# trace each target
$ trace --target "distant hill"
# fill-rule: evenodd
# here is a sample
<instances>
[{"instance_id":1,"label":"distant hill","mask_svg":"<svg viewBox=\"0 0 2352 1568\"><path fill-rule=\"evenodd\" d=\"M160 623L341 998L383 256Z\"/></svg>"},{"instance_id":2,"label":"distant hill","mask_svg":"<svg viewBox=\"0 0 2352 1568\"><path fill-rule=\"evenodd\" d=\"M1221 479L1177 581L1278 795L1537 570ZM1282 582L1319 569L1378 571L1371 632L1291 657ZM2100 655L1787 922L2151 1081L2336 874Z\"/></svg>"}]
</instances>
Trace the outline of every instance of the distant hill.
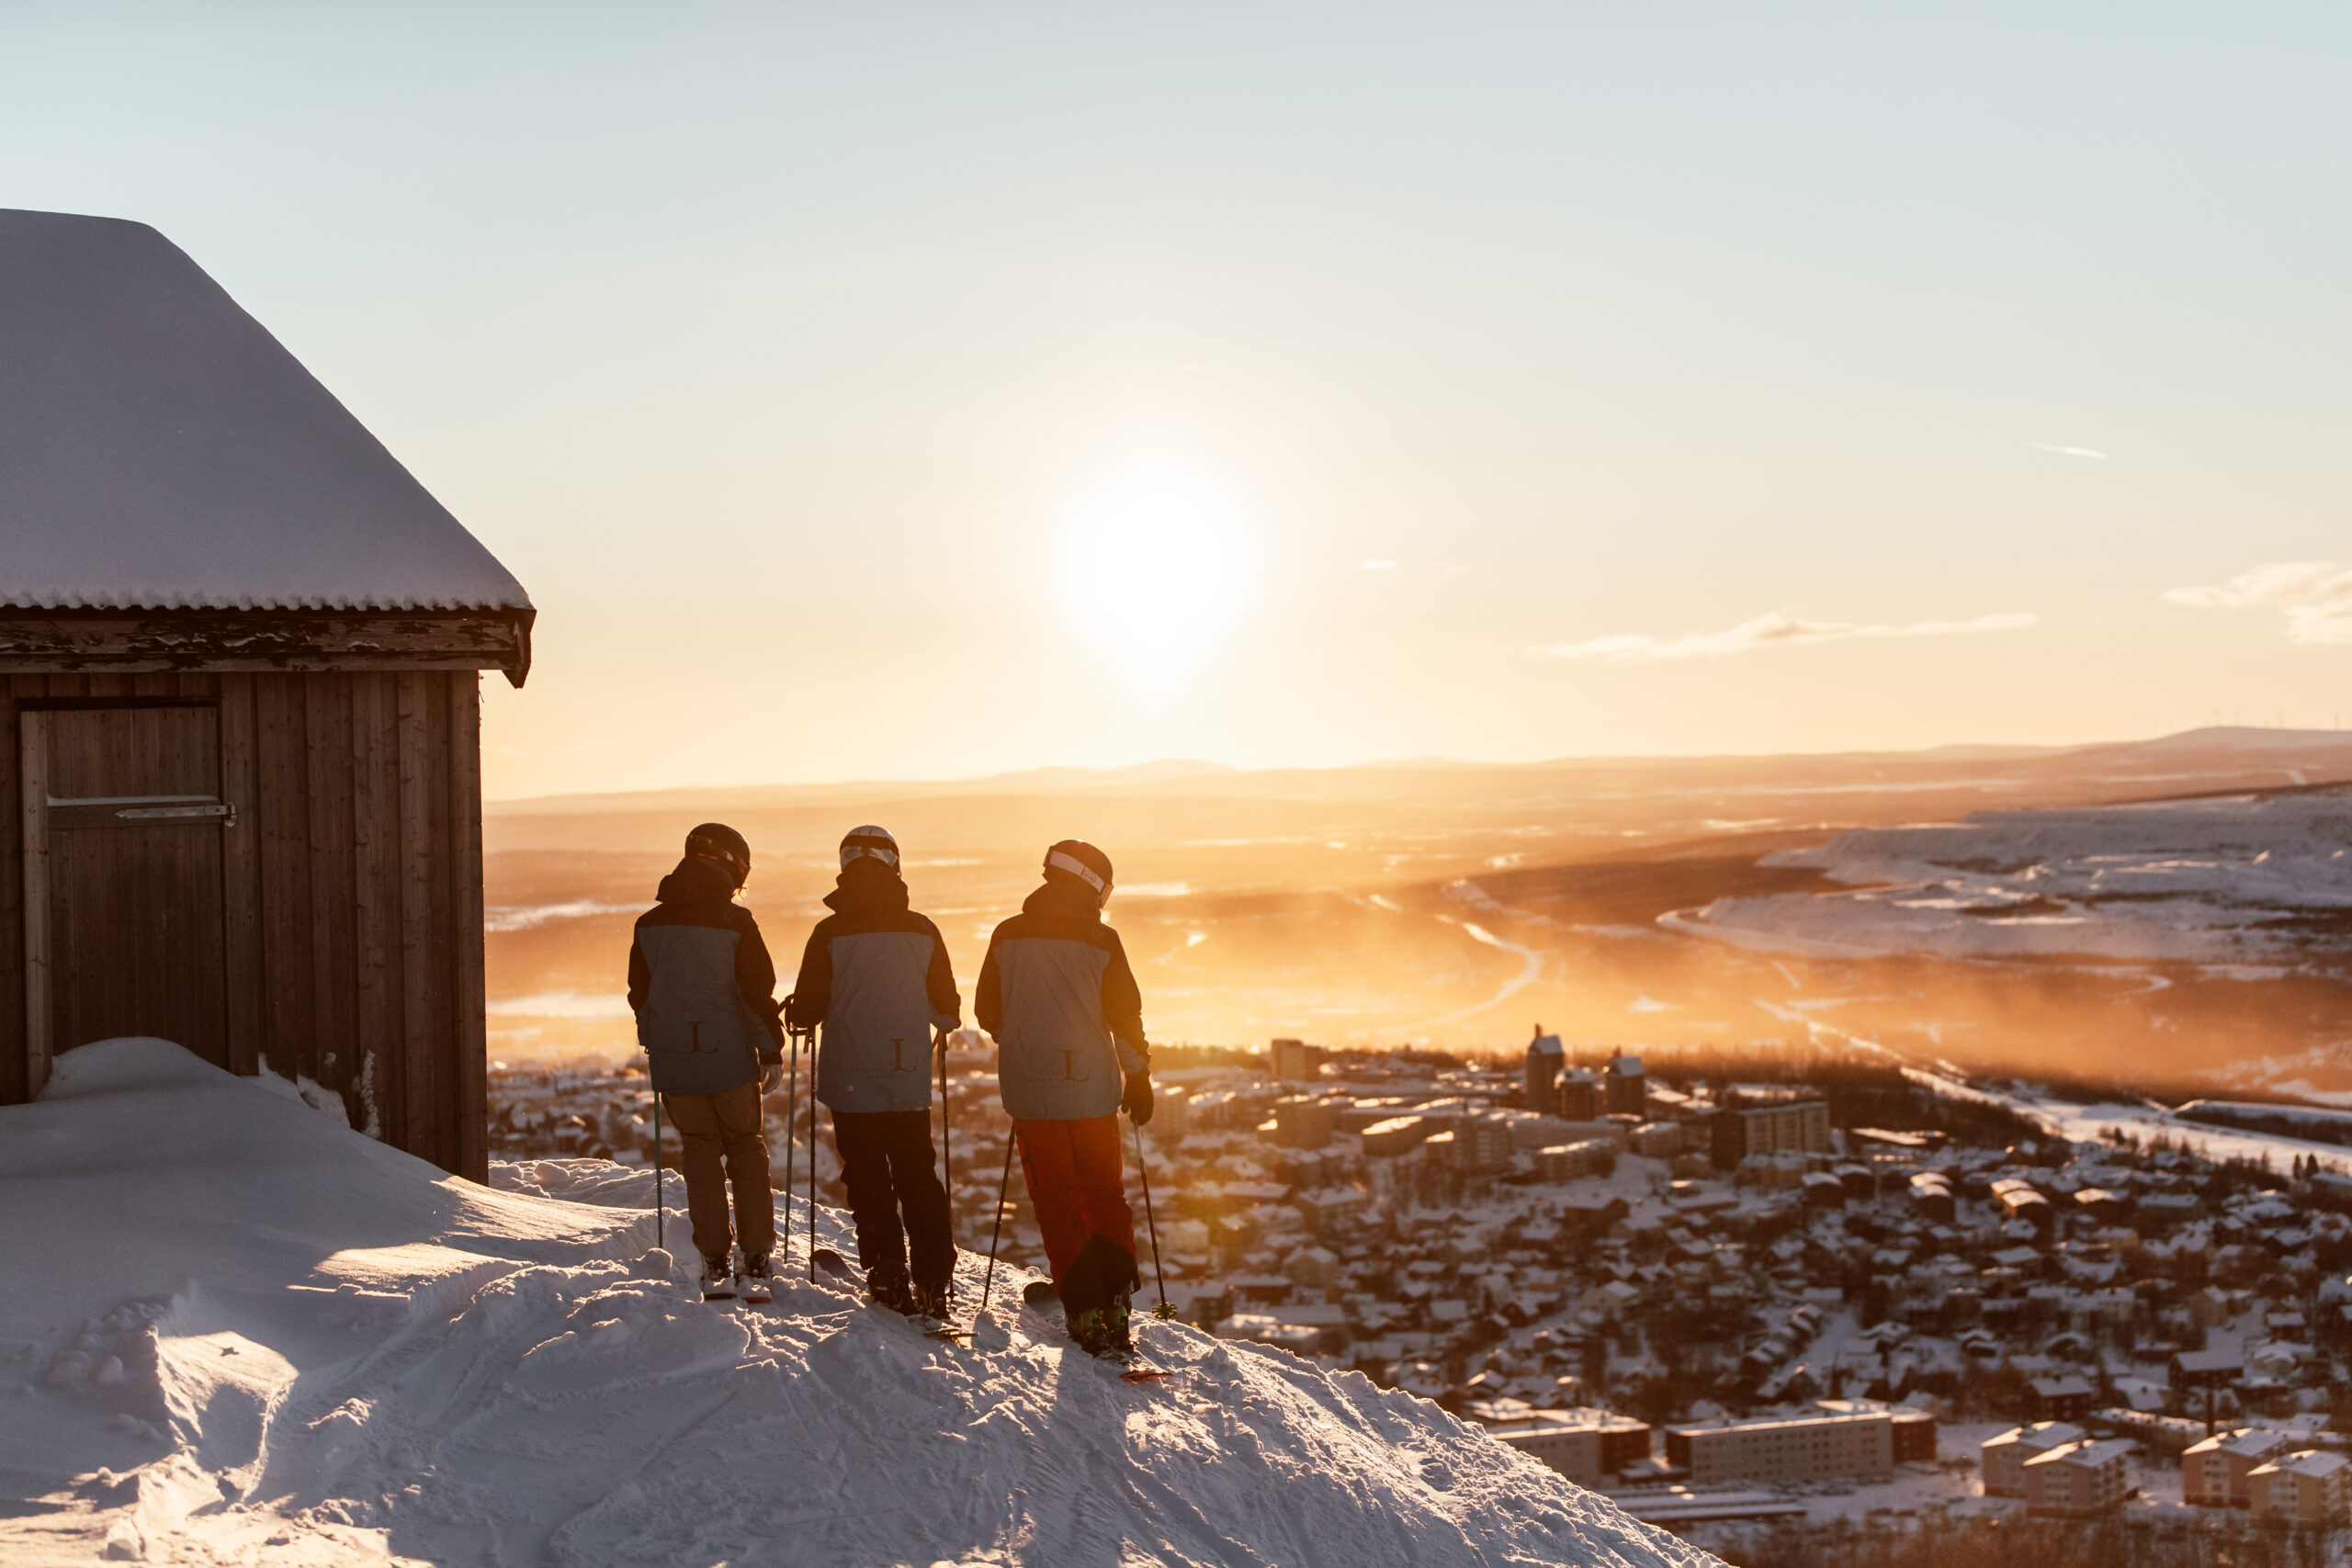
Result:
<instances>
[{"instance_id":1,"label":"distant hill","mask_svg":"<svg viewBox=\"0 0 2352 1568\"><path fill-rule=\"evenodd\" d=\"M1047 767L990 775L933 781L852 781L799 784L684 786L656 790L549 795L485 803L492 814L623 814L695 809L768 810L826 806L862 800L922 798L946 795L1017 795L1163 784L1241 773L1230 765L1202 760L1166 759L1118 768Z\"/></svg>"},{"instance_id":2,"label":"distant hill","mask_svg":"<svg viewBox=\"0 0 2352 1568\"><path fill-rule=\"evenodd\" d=\"M1510 764L1416 758L1334 767L1245 770L1202 759L1167 759L1112 769L1057 766L958 779L696 787L545 796L486 803L491 817L747 812L871 807L898 802L1087 795L1099 796L1353 801L1585 795L1623 787L1672 795L1692 792L1840 793L2005 790L2074 799L2117 797L2135 784L2153 794L2199 789L2296 786L2352 775L2352 731L2215 727L2146 740L2053 747L1961 743L1907 751L1568 758Z\"/></svg>"},{"instance_id":3,"label":"distant hill","mask_svg":"<svg viewBox=\"0 0 2352 1568\"><path fill-rule=\"evenodd\" d=\"M1687 779L1742 773L1767 779L1897 766L1910 773L1962 764L1991 764L2021 776L2056 776L2087 767L2199 765L2228 773L2241 764L2257 769L2340 769L2352 777L2352 732L2337 728L2263 728L2210 726L2149 740L2103 740L2086 745L2015 745L1952 743L1903 752L1733 752L1700 757L1555 757L1546 761L1460 761L1444 757L1418 757L1316 769L1245 769L1192 757L1170 757L1116 769L1052 766L967 778L863 778L803 785L696 785L588 795L549 795L483 804L492 816L599 816L642 811L778 811L865 802L1121 791L1127 795L1221 795L1225 797L1363 799L1369 794L1440 781L1440 792L1456 792L1472 780L1623 773ZM2282 774L2272 783L2306 783Z\"/></svg>"}]
</instances>

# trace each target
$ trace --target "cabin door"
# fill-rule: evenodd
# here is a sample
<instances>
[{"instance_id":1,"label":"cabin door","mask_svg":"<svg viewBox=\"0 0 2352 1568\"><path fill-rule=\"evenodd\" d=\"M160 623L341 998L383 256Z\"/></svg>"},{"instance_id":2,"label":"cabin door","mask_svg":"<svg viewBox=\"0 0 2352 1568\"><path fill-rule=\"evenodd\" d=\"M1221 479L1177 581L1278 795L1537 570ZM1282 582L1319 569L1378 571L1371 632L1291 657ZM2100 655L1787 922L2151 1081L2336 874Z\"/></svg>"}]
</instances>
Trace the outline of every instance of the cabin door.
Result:
<instances>
[{"instance_id":1,"label":"cabin door","mask_svg":"<svg viewBox=\"0 0 2352 1568\"><path fill-rule=\"evenodd\" d=\"M128 705L28 708L21 714L28 1024L32 1087L37 1092L55 1055L95 1040L138 1035L169 1038L223 1068L229 1065L224 963L223 831L233 829L235 807L220 798L220 711L210 705Z\"/></svg>"}]
</instances>

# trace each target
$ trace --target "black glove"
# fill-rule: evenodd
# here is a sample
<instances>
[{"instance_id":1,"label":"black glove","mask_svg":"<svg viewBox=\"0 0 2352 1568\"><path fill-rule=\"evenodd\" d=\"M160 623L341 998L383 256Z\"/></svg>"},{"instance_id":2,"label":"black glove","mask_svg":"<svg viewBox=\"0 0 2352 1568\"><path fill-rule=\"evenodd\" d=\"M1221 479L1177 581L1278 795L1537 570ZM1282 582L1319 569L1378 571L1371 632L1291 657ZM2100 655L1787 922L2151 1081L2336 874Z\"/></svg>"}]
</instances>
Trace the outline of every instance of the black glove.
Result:
<instances>
[{"instance_id":1,"label":"black glove","mask_svg":"<svg viewBox=\"0 0 2352 1568\"><path fill-rule=\"evenodd\" d=\"M785 1074L784 1066L781 1061L763 1063L760 1081L760 1089L763 1096L772 1094L783 1086Z\"/></svg>"},{"instance_id":2,"label":"black glove","mask_svg":"<svg viewBox=\"0 0 2352 1568\"><path fill-rule=\"evenodd\" d=\"M1138 1072L1126 1077L1123 1104L1136 1126L1140 1127L1148 1123L1153 1114L1153 1089L1148 1072Z\"/></svg>"}]
</instances>

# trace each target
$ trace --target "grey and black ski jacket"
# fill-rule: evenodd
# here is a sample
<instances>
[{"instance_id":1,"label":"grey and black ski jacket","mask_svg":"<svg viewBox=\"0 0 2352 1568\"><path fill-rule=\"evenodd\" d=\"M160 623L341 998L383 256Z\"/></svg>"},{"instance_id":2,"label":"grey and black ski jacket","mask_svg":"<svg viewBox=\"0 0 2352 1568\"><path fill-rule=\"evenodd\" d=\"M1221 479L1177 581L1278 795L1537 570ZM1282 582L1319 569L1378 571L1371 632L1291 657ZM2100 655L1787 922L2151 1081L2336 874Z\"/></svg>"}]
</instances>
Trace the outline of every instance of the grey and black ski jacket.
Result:
<instances>
[{"instance_id":1,"label":"grey and black ski jacket","mask_svg":"<svg viewBox=\"0 0 2352 1568\"><path fill-rule=\"evenodd\" d=\"M976 993L976 1018L998 1044L1000 1083L1006 1112L1016 1119L1078 1120L1110 1115L1121 1104L1125 1074L1146 1072L1149 1064L1138 987L1116 931L1102 922L1093 892L1072 882L1050 879L1024 902L1023 911L994 930Z\"/></svg>"},{"instance_id":2,"label":"grey and black ski jacket","mask_svg":"<svg viewBox=\"0 0 2352 1568\"><path fill-rule=\"evenodd\" d=\"M647 1052L652 1088L662 1093L719 1093L758 1079L761 1063L781 1062L783 1036L773 963L752 911L735 902L728 876L715 863L689 855L659 885L657 906L638 919L628 963L628 999L636 1017L639 1045Z\"/></svg>"},{"instance_id":3,"label":"grey and black ski jacket","mask_svg":"<svg viewBox=\"0 0 2352 1568\"><path fill-rule=\"evenodd\" d=\"M909 908L909 893L900 876L873 860L854 860L824 902L836 912L819 922L809 938L786 1010L793 1027L822 1026L816 1095L837 1112L921 1111L931 1105L932 1031L954 1029L960 1023L960 1000L944 941L931 920Z\"/></svg>"}]
</instances>

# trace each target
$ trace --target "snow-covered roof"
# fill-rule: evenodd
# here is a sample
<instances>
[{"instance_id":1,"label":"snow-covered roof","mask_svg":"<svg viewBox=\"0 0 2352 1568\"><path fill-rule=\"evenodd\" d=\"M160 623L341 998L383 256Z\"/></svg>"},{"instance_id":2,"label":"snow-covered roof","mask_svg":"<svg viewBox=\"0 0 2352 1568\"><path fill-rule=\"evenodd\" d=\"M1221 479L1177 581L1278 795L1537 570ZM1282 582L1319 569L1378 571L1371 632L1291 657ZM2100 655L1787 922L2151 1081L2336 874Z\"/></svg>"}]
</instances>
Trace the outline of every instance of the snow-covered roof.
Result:
<instances>
[{"instance_id":1,"label":"snow-covered roof","mask_svg":"<svg viewBox=\"0 0 2352 1568\"><path fill-rule=\"evenodd\" d=\"M527 610L524 588L313 376L180 250L148 225L110 219L0 209L0 604L48 608L431 610Z\"/></svg>"}]
</instances>

